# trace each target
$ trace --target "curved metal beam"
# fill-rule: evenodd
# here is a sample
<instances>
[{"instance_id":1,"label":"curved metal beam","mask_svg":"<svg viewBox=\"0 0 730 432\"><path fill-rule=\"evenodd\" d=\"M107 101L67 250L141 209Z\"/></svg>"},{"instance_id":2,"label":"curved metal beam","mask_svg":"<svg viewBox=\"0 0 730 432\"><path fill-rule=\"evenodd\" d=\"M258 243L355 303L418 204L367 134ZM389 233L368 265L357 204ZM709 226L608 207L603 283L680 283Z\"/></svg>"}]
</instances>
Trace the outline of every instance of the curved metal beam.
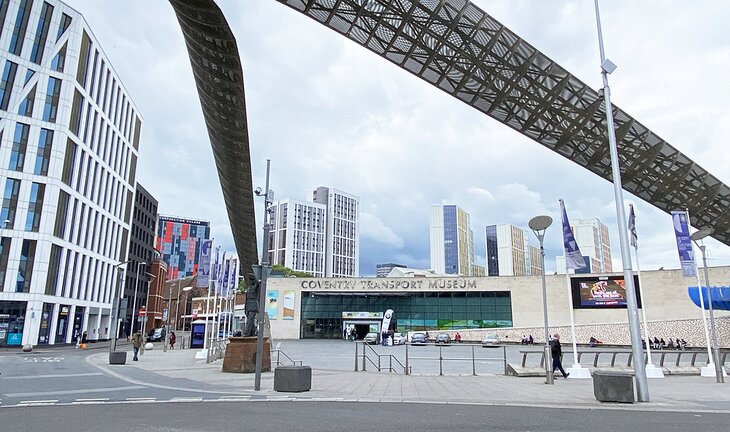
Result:
<instances>
[{"instance_id":1,"label":"curved metal beam","mask_svg":"<svg viewBox=\"0 0 730 432\"><path fill-rule=\"evenodd\" d=\"M467 0L277 0L350 39L462 101L609 181L612 177L603 98L594 90L490 16ZM712 228L716 239L730 246L730 188L626 113L614 105L623 188L667 213L673 210L688 208L693 226Z\"/></svg>"},{"instance_id":2,"label":"curved metal beam","mask_svg":"<svg viewBox=\"0 0 730 432\"><path fill-rule=\"evenodd\" d=\"M251 168L242 67L235 38L222 12L213 0L170 0L182 30L189 56L212 148L235 245L241 264L242 273L248 272L251 265L258 263Z\"/></svg>"}]
</instances>

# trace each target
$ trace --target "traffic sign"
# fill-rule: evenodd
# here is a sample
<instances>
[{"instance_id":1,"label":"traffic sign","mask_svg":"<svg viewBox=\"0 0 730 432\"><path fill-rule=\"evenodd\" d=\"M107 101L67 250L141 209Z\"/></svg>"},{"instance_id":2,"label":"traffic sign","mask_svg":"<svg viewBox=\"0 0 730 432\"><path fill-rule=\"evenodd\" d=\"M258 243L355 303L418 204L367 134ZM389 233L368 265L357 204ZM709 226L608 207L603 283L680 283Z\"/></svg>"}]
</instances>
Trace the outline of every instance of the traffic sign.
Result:
<instances>
[{"instance_id":1,"label":"traffic sign","mask_svg":"<svg viewBox=\"0 0 730 432\"><path fill-rule=\"evenodd\" d=\"M141 307L139 311L139 316L140 316L144 317L146 314L146 309L145 307Z\"/></svg>"}]
</instances>

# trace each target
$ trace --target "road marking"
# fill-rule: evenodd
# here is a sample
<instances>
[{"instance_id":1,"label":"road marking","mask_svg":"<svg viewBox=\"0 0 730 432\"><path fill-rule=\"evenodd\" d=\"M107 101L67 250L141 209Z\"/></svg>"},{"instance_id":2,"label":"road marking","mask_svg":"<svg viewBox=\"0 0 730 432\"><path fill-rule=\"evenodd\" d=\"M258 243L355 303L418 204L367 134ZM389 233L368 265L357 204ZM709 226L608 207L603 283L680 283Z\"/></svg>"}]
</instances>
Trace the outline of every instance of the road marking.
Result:
<instances>
[{"instance_id":1,"label":"road marking","mask_svg":"<svg viewBox=\"0 0 730 432\"><path fill-rule=\"evenodd\" d=\"M77 400L76 398L76 402L82 403L89 402L99 402L108 401L111 399L109 398L78 398Z\"/></svg>"},{"instance_id":2,"label":"road marking","mask_svg":"<svg viewBox=\"0 0 730 432\"><path fill-rule=\"evenodd\" d=\"M103 373L98 372L96 373L90 373L68 374L57 374L43 375L21 376L8 376L1 378L5 380L10 379L26 379L49 378L58 378L75 377L90 376L94 376L103 375Z\"/></svg>"},{"instance_id":3,"label":"road marking","mask_svg":"<svg viewBox=\"0 0 730 432\"><path fill-rule=\"evenodd\" d=\"M22 361L38 363L39 362L45 363L52 362L60 362L64 360L64 358L60 357L24 357Z\"/></svg>"},{"instance_id":4,"label":"road marking","mask_svg":"<svg viewBox=\"0 0 730 432\"><path fill-rule=\"evenodd\" d=\"M21 406L35 406L52 405L56 404L59 400L33 400L29 401L21 401L16 405Z\"/></svg>"},{"instance_id":5,"label":"road marking","mask_svg":"<svg viewBox=\"0 0 730 432\"><path fill-rule=\"evenodd\" d=\"M10 397L28 397L41 396L77 394L90 393L95 393L115 391L121 391L136 390L146 388L143 386L126 386L122 387L100 388L55 391L43 392L21 393L6 393L5 396Z\"/></svg>"},{"instance_id":6,"label":"road marking","mask_svg":"<svg viewBox=\"0 0 730 432\"><path fill-rule=\"evenodd\" d=\"M203 397L175 397L170 399L170 402L199 402L203 401Z\"/></svg>"},{"instance_id":7,"label":"road marking","mask_svg":"<svg viewBox=\"0 0 730 432\"><path fill-rule=\"evenodd\" d=\"M155 398L145 397L130 397L126 398L127 401L138 402L144 402L153 401L157 400Z\"/></svg>"}]
</instances>

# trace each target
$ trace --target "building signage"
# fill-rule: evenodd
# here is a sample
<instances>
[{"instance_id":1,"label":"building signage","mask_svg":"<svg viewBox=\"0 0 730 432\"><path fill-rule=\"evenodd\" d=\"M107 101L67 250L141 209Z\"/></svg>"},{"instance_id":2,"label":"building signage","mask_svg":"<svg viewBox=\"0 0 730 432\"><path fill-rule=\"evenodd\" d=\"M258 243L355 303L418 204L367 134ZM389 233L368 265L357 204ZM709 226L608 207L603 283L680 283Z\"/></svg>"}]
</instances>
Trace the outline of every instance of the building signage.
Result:
<instances>
[{"instance_id":1,"label":"building signage","mask_svg":"<svg viewBox=\"0 0 730 432\"><path fill-rule=\"evenodd\" d=\"M315 290L399 290L403 289L420 290L432 290L477 288L477 278L406 278L404 279L362 280L329 280L307 279L301 281L300 285L302 289Z\"/></svg>"},{"instance_id":2,"label":"building signage","mask_svg":"<svg viewBox=\"0 0 730 432\"><path fill-rule=\"evenodd\" d=\"M348 312L344 311L346 312L342 312L342 319L365 319L369 318L382 319L383 317L383 312L366 312L362 311L354 312Z\"/></svg>"}]
</instances>

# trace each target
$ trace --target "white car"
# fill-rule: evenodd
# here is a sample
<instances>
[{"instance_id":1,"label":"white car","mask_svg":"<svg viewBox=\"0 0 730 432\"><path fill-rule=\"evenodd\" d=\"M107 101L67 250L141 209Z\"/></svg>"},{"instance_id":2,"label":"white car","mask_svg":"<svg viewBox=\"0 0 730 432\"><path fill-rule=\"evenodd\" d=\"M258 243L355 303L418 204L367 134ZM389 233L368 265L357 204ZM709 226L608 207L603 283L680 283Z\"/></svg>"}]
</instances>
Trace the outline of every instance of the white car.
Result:
<instances>
[{"instance_id":1,"label":"white car","mask_svg":"<svg viewBox=\"0 0 730 432\"><path fill-rule=\"evenodd\" d=\"M500 342L500 337L496 334L486 334L482 340L481 343L482 347L494 347L498 346Z\"/></svg>"},{"instance_id":2,"label":"white car","mask_svg":"<svg viewBox=\"0 0 730 432\"><path fill-rule=\"evenodd\" d=\"M393 344L396 345L404 345L406 342L406 337L401 333L394 333L393 338Z\"/></svg>"}]
</instances>

